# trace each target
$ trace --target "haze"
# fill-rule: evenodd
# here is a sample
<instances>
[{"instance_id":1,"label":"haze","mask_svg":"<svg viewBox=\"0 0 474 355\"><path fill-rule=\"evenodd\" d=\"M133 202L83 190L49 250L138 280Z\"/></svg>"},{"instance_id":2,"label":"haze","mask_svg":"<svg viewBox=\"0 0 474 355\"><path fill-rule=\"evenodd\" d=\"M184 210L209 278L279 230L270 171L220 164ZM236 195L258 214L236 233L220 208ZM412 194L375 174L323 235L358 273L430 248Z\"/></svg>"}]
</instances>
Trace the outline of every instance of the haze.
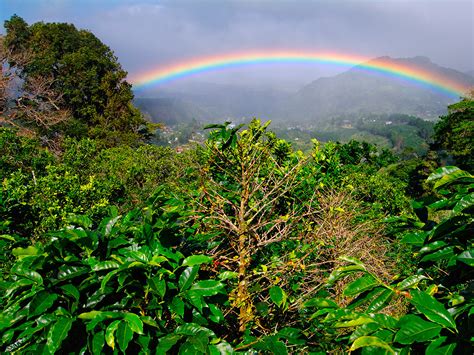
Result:
<instances>
[{"instance_id":1,"label":"haze","mask_svg":"<svg viewBox=\"0 0 474 355\"><path fill-rule=\"evenodd\" d=\"M38 1L0 0L0 17L2 21L16 13L30 23L38 21L51 22L70 22L81 28L89 29L113 49L125 69L132 75L178 61L204 56L237 51L275 49L326 51L334 51L373 57L384 56L401 57L426 56L438 64L465 72L474 69L473 1L446 0L408 1L263 1L133 1L129 0L105 1L84 0L80 1L50 0ZM207 73L168 84L169 88L197 81L265 86L292 89L322 76L335 74L348 68L307 65L267 65Z\"/></svg>"}]
</instances>

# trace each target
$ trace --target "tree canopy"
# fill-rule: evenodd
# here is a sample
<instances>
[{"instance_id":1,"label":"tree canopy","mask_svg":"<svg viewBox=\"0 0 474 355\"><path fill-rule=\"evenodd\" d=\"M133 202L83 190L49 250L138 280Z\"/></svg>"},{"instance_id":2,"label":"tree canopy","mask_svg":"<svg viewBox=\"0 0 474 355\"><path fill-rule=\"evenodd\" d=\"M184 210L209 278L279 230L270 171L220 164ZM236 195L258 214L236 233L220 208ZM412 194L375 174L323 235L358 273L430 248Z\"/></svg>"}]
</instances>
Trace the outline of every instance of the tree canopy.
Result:
<instances>
[{"instance_id":1,"label":"tree canopy","mask_svg":"<svg viewBox=\"0 0 474 355\"><path fill-rule=\"evenodd\" d=\"M127 74L122 68L111 50L89 31L76 29L75 25L63 23L46 23L40 22L29 25L19 16L13 15L10 20L5 21L6 35L3 40L3 61L9 65L9 75L20 78L20 88L9 91L17 94L11 98L14 102L9 121L14 124L50 136L60 132L66 135L80 137L86 136L103 139L106 145L136 142L138 129L144 122L140 113L132 104L133 95L130 84L125 80ZM50 128L54 126L55 133Z\"/></svg>"}]
</instances>

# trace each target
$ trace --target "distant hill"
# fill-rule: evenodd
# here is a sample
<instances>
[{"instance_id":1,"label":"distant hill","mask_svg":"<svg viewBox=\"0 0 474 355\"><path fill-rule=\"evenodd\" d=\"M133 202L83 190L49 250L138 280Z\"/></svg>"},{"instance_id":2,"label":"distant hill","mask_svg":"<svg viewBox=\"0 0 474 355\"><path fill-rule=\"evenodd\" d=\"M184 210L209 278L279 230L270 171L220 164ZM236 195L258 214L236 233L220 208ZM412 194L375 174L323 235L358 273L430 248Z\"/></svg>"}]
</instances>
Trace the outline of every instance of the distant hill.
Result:
<instances>
[{"instance_id":1,"label":"distant hill","mask_svg":"<svg viewBox=\"0 0 474 355\"><path fill-rule=\"evenodd\" d=\"M458 98L450 98L429 88L415 85L406 81L369 72L356 66L347 71L335 76L316 79L296 92L290 92L281 90L208 83L179 84L171 89L150 91L141 94L142 98L135 99L136 105L154 121L172 124L194 120L202 122L219 122L230 119L237 122L253 117L259 117L287 124L301 124L310 126L337 117L356 118L369 114L391 114L398 113L411 115L433 120L446 113L446 107ZM474 87L474 77L455 70L439 66L425 57L403 58L398 59L383 57L383 59L407 66L414 66L433 72L439 73L452 79Z\"/></svg>"},{"instance_id":2,"label":"distant hill","mask_svg":"<svg viewBox=\"0 0 474 355\"><path fill-rule=\"evenodd\" d=\"M318 79L303 88L297 93L288 99L279 110L278 117L294 120L298 122L315 122L336 116L345 116L371 114L385 114L400 113L412 115L428 119L435 119L446 112L446 106L457 100L423 87L414 85L405 81L387 77L366 71L357 66L347 71L332 77ZM438 66L425 57L418 57L402 59L396 59L386 57L382 59L407 66L413 66L420 67L429 71L440 73L450 78L474 86L474 78L455 70Z\"/></svg>"},{"instance_id":3,"label":"distant hill","mask_svg":"<svg viewBox=\"0 0 474 355\"><path fill-rule=\"evenodd\" d=\"M470 70L464 73L471 77L474 78L474 70Z\"/></svg>"}]
</instances>

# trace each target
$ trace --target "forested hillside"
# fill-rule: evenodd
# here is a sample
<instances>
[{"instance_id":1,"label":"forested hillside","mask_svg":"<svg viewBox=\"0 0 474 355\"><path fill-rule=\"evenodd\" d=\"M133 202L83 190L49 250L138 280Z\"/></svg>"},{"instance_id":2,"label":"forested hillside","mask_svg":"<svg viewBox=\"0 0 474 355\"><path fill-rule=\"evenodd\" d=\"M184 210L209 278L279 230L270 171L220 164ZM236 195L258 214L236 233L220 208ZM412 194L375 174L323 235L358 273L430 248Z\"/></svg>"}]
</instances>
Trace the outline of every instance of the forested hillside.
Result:
<instances>
[{"instance_id":1,"label":"forested hillside","mask_svg":"<svg viewBox=\"0 0 474 355\"><path fill-rule=\"evenodd\" d=\"M202 143L191 143L175 148L153 145L155 128L132 104L133 95L125 73L110 49L91 33L63 23L37 23L30 25L16 15L5 23L6 35L1 38L0 205L0 332L2 353L261 354L314 353L410 354L472 354L474 249L474 168L473 153L474 97L466 94L434 126L411 116L374 116L336 124L351 124L395 143L384 147L355 140L343 143L329 139L319 140L309 132L312 144L304 149L273 132L271 123L255 119L244 125L221 123L205 126L207 134ZM412 126L414 143L403 142L418 154L404 153L395 133L387 130L387 120L401 129Z\"/></svg>"}]
</instances>

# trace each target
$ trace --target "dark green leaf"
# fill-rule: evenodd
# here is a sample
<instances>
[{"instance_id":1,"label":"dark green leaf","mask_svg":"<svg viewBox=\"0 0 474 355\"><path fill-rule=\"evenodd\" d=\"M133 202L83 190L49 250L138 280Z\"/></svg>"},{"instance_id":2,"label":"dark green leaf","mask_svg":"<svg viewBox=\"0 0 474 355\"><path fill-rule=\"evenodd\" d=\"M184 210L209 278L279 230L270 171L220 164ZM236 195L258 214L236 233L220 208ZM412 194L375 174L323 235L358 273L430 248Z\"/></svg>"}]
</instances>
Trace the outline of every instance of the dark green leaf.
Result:
<instances>
[{"instance_id":1,"label":"dark green leaf","mask_svg":"<svg viewBox=\"0 0 474 355\"><path fill-rule=\"evenodd\" d=\"M204 255L193 255L188 257L183 261L182 266L191 266L200 265L204 263L208 263L212 261L213 259L214 258Z\"/></svg>"},{"instance_id":2,"label":"dark green leaf","mask_svg":"<svg viewBox=\"0 0 474 355\"><path fill-rule=\"evenodd\" d=\"M128 323L124 321L120 321L117 328L116 335L117 342L121 350L125 353L129 343L132 340L133 336L133 332L131 328L129 327Z\"/></svg>"},{"instance_id":3,"label":"dark green leaf","mask_svg":"<svg viewBox=\"0 0 474 355\"><path fill-rule=\"evenodd\" d=\"M196 265L191 267L187 267L181 274L178 282L180 290L183 291L187 290L191 285L194 281L196 277L199 270L199 265Z\"/></svg>"},{"instance_id":4,"label":"dark green leaf","mask_svg":"<svg viewBox=\"0 0 474 355\"><path fill-rule=\"evenodd\" d=\"M376 286L380 285L379 281L375 279L372 275L368 274L367 274L347 285L343 293L344 295L349 296L353 296L373 288Z\"/></svg>"},{"instance_id":5,"label":"dark green leaf","mask_svg":"<svg viewBox=\"0 0 474 355\"><path fill-rule=\"evenodd\" d=\"M413 315L406 315L400 319L399 324L400 330L396 334L394 340L402 344L411 344L415 342L423 342L431 339L437 336L441 332L442 327L435 323L426 321L417 316Z\"/></svg>"},{"instance_id":6,"label":"dark green leaf","mask_svg":"<svg viewBox=\"0 0 474 355\"><path fill-rule=\"evenodd\" d=\"M444 326L449 328L456 329L456 324L452 317L449 313L440 302L438 302L435 298L428 294L418 290L413 290L409 293L411 294L410 302L416 307L418 311L424 315L430 320Z\"/></svg>"},{"instance_id":7,"label":"dark green leaf","mask_svg":"<svg viewBox=\"0 0 474 355\"><path fill-rule=\"evenodd\" d=\"M103 330L100 331L94 334L92 341L92 354L97 355L95 354L102 354L102 350L105 343L105 335Z\"/></svg>"},{"instance_id":8,"label":"dark green leaf","mask_svg":"<svg viewBox=\"0 0 474 355\"><path fill-rule=\"evenodd\" d=\"M63 340L67 337L68 333L72 326L73 320L69 318L62 317L57 320L57 322L52 325L48 333L47 338L46 346L50 353L54 354L60 347Z\"/></svg>"},{"instance_id":9,"label":"dark green leaf","mask_svg":"<svg viewBox=\"0 0 474 355\"><path fill-rule=\"evenodd\" d=\"M360 348L365 347L377 347L382 348L388 351L392 354L395 354L395 351L385 342L379 338L374 336L362 336L354 341L354 342L349 350L350 351L354 351Z\"/></svg>"},{"instance_id":10,"label":"dark green leaf","mask_svg":"<svg viewBox=\"0 0 474 355\"><path fill-rule=\"evenodd\" d=\"M270 288L269 292L271 300L279 307L280 307L286 303L286 298L287 298L286 294L283 289L282 289L278 286L274 286Z\"/></svg>"},{"instance_id":11,"label":"dark green leaf","mask_svg":"<svg viewBox=\"0 0 474 355\"><path fill-rule=\"evenodd\" d=\"M393 293L393 291L389 289L384 289L375 297L369 305L367 309L368 312L377 312L384 308L388 303L392 297Z\"/></svg>"},{"instance_id":12,"label":"dark green leaf","mask_svg":"<svg viewBox=\"0 0 474 355\"><path fill-rule=\"evenodd\" d=\"M45 291L41 291L34 297L29 306L29 317L33 317L33 316L41 314L52 306L56 300L58 296L57 294L51 294Z\"/></svg>"},{"instance_id":13,"label":"dark green leaf","mask_svg":"<svg viewBox=\"0 0 474 355\"><path fill-rule=\"evenodd\" d=\"M457 260L458 260L472 267L474 267L474 249L470 249L463 252L457 256Z\"/></svg>"}]
</instances>

